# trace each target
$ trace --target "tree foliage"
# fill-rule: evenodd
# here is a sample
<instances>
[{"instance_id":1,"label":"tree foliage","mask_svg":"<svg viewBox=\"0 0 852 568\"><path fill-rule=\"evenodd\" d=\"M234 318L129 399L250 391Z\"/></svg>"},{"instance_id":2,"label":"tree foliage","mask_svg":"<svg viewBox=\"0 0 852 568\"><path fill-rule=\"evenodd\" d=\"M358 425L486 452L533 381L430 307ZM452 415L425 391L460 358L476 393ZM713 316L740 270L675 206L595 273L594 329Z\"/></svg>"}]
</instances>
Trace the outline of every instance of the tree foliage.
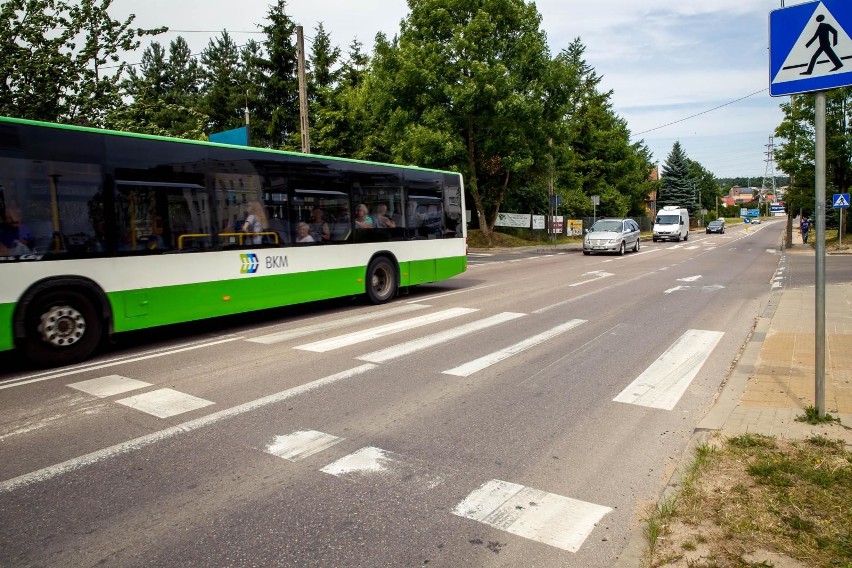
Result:
<instances>
[{"instance_id":1,"label":"tree foliage","mask_svg":"<svg viewBox=\"0 0 852 568\"><path fill-rule=\"evenodd\" d=\"M690 162L679 142L675 142L670 153L662 167L660 190L657 200L658 207L671 206L678 206L688 209L693 216L698 208L696 182Z\"/></svg>"},{"instance_id":2,"label":"tree foliage","mask_svg":"<svg viewBox=\"0 0 852 568\"><path fill-rule=\"evenodd\" d=\"M0 6L0 114L56 122L68 122L101 126L108 112L122 104L119 85L127 63L120 61L119 52L137 49L140 37L162 33L166 28L148 29L132 28L133 14L122 22L110 18L108 11L113 0L81 0L77 2L58 0L6 0ZM118 64L113 68L107 69L107 63Z\"/></svg>"},{"instance_id":3,"label":"tree foliage","mask_svg":"<svg viewBox=\"0 0 852 568\"><path fill-rule=\"evenodd\" d=\"M356 37L343 53L320 23L309 46L308 85L312 149L319 153L460 171L464 176L476 222L489 233L501 207L541 214L548 211L551 192L563 196L561 212L574 216L591 215L591 195L601 196L601 215L640 215L655 184L648 180L653 164L644 142L632 142L627 123L612 110L611 93L600 89L601 78L584 59L585 47L578 38L552 58L535 4L527 0L409 0L410 13L393 39L378 33L370 55ZM246 107L251 117L252 145L299 150L300 132L295 24L287 14L285 0L273 2L260 26L265 39L238 46L226 29L212 39L196 61L183 38L178 37L167 48L155 42L147 48L137 69L118 64L116 74L105 75L106 63L119 50L133 50L141 36L158 30L136 30L107 16L111 0L86 0L73 5L61 0L9 0L0 11L3 21L0 69L6 80L0 84L0 113L49 120L87 120L113 128L195 139L244 125ZM75 32L89 38L77 51L67 49Z\"/></svg>"}]
</instances>

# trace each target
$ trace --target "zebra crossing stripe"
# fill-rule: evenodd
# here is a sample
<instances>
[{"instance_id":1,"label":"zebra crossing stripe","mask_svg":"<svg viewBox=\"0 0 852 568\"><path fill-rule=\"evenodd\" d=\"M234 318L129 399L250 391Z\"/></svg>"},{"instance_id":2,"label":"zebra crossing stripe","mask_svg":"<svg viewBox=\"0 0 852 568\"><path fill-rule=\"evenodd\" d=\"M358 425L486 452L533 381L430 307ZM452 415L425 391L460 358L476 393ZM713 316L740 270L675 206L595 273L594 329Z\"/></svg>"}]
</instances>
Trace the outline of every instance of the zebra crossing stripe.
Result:
<instances>
[{"instance_id":1,"label":"zebra crossing stripe","mask_svg":"<svg viewBox=\"0 0 852 568\"><path fill-rule=\"evenodd\" d=\"M724 334L723 332L696 330L688 330L649 367L615 398L614 401L667 410L672 410L677 403Z\"/></svg>"},{"instance_id":2,"label":"zebra crossing stripe","mask_svg":"<svg viewBox=\"0 0 852 568\"><path fill-rule=\"evenodd\" d=\"M342 441L342 438L314 430L304 430L281 436L277 436L273 442L267 446L266 452L290 461L299 461L318 453Z\"/></svg>"},{"instance_id":3,"label":"zebra crossing stripe","mask_svg":"<svg viewBox=\"0 0 852 568\"><path fill-rule=\"evenodd\" d=\"M348 334L295 347L297 349L315 352L325 352L333 350L404 331L468 314L479 310L471 308L453 308L430 314L391 323Z\"/></svg>"},{"instance_id":4,"label":"zebra crossing stripe","mask_svg":"<svg viewBox=\"0 0 852 568\"><path fill-rule=\"evenodd\" d=\"M457 367L444 371L442 373L461 377L466 377L517 354L555 337L586 322L588 320L577 319L573 319L552 329L529 338L506 348L479 358Z\"/></svg>"},{"instance_id":5,"label":"zebra crossing stripe","mask_svg":"<svg viewBox=\"0 0 852 568\"><path fill-rule=\"evenodd\" d=\"M480 522L498 529L571 552L577 552L600 520L613 509L605 506L594 504L500 480L490 480L468 495L451 513L458 516Z\"/></svg>"},{"instance_id":6,"label":"zebra crossing stripe","mask_svg":"<svg viewBox=\"0 0 852 568\"><path fill-rule=\"evenodd\" d=\"M521 313L505 312L438 333L369 353L356 359L376 363L380 363L407 355L460 337L469 335L486 328L519 318L525 315Z\"/></svg>"},{"instance_id":7,"label":"zebra crossing stripe","mask_svg":"<svg viewBox=\"0 0 852 568\"><path fill-rule=\"evenodd\" d=\"M364 323L365 315L360 310L356 315L323 321L286 330L246 339L246 341L263 344L273 344L331 330L336 330L351 324ZM386 318L431 307L428 305L412 303L396 306L373 314L377 317Z\"/></svg>"}]
</instances>

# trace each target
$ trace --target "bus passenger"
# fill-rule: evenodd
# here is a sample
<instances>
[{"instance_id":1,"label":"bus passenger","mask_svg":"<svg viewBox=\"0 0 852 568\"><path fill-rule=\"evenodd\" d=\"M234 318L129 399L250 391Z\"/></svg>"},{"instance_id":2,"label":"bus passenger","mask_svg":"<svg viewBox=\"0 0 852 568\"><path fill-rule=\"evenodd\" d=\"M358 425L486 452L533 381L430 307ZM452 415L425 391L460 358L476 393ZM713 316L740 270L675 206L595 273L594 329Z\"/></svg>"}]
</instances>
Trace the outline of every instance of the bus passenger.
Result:
<instances>
[{"instance_id":1,"label":"bus passenger","mask_svg":"<svg viewBox=\"0 0 852 568\"><path fill-rule=\"evenodd\" d=\"M242 231L253 235L245 241L249 244L261 244L262 240L262 233L268 226L268 222L265 211L259 202L255 201L249 201L247 208L247 216L242 227Z\"/></svg>"},{"instance_id":2,"label":"bus passenger","mask_svg":"<svg viewBox=\"0 0 852 568\"><path fill-rule=\"evenodd\" d=\"M331 235L328 223L325 222L323 210L317 207L312 210L312 217L310 225L310 233L315 242L325 242L330 240Z\"/></svg>"},{"instance_id":3,"label":"bus passenger","mask_svg":"<svg viewBox=\"0 0 852 568\"><path fill-rule=\"evenodd\" d=\"M310 229L309 225L305 222L299 222L296 227L296 243L308 243L315 242L314 238L310 234Z\"/></svg>"},{"instance_id":4,"label":"bus passenger","mask_svg":"<svg viewBox=\"0 0 852 568\"><path fill-rule=\"evenodd\" d=\"M351 232L351 219L349 215L349 209L347 205L340 205L336 216L331 225L331 236L332 240L337 242L346 240Z\"/></svg>"},{"instance_id":5,"label":"bus passenger","mask_svg":"<svg viewBox=\"0 0 852 568\"><path fill-rule=\"evenodd\" d=\"M355 209L355 227L363 229L374 228L374 221L369 215L369 210L365 204L358 204Z\"/></svg>"},{"instance_id":6,"label":"bus passenger","mask_svg":"<svg viewBox=\"0 0 852 568\"><path fill-rule=\"evenodd\" d=\"M2 221L0 224L0 254L18 255L31 253L34 242L33 235L27 226L22 223L22 214L20 209L17 205L11 204L6 207Z\"/></svg>"},{"instance_id":7,"label":"bus passenger","mask_svg":"<svg viewBox=\"0 0 852 568\"><path fill-rule=\"evenodd\" d=\"M388 208L386 204L382 203L376 206L375 223L376 228L396 228L396 223L388 214Z\"/></svg>"}]
</instances>

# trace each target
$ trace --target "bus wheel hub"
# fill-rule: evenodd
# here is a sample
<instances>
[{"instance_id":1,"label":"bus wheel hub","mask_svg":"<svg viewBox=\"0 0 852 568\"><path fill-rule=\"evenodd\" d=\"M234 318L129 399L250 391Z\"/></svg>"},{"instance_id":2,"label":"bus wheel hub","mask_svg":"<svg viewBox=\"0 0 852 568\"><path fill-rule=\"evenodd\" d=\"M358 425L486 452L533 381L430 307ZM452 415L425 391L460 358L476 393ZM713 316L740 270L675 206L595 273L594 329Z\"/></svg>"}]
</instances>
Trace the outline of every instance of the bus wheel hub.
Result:
<instances>
[{"instance_id":1,"label":"bus wheel hub","mask_svg":"<svg viewBox=\"0 0 852 568\"><path fill-rule=\"evenodd\" d=\"M81 339L85 333L86 323L81 313L69 306L60 306L52 308L41 317L41 324L38 328L44 341L58 347L66 347L72 345Z\"/></svg>"}]
</instances>

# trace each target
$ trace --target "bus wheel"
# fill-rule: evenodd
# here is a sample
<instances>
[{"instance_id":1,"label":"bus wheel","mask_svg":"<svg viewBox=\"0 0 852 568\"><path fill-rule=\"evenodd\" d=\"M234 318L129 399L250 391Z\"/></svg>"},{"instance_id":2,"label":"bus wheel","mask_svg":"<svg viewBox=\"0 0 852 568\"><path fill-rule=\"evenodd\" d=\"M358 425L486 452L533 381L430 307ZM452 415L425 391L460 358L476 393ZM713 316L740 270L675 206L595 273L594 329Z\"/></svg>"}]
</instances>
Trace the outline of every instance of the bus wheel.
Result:
<instances>
[{"instance_id":1,"label":"bus wheel","mask_svg":"<svg viewBox=\"0 0 852 568\"><path fill-rule=\"evenodd\" d=\"M25 355L36 364L46 366L56 366L78 362L85 359L93 353L102 339L103 325L97 311L88 297L75 291L60 291L56 290L37 297L27 309L25 326L26 334L24 345Z\"/></svg>"},{"instance_id":2,"label":"bus wheel","mask_svg":"<svg viewBox=\"0 0 852 568\"><path fill-rule=\"evenodd\" d=\"M371 303L376 304L381 304L386 302L394 296L397 286L397 274L393 263L384 257L380 257L373 260L367 269L366 286L367 295Z\"/></svg>"}]
</instances>

